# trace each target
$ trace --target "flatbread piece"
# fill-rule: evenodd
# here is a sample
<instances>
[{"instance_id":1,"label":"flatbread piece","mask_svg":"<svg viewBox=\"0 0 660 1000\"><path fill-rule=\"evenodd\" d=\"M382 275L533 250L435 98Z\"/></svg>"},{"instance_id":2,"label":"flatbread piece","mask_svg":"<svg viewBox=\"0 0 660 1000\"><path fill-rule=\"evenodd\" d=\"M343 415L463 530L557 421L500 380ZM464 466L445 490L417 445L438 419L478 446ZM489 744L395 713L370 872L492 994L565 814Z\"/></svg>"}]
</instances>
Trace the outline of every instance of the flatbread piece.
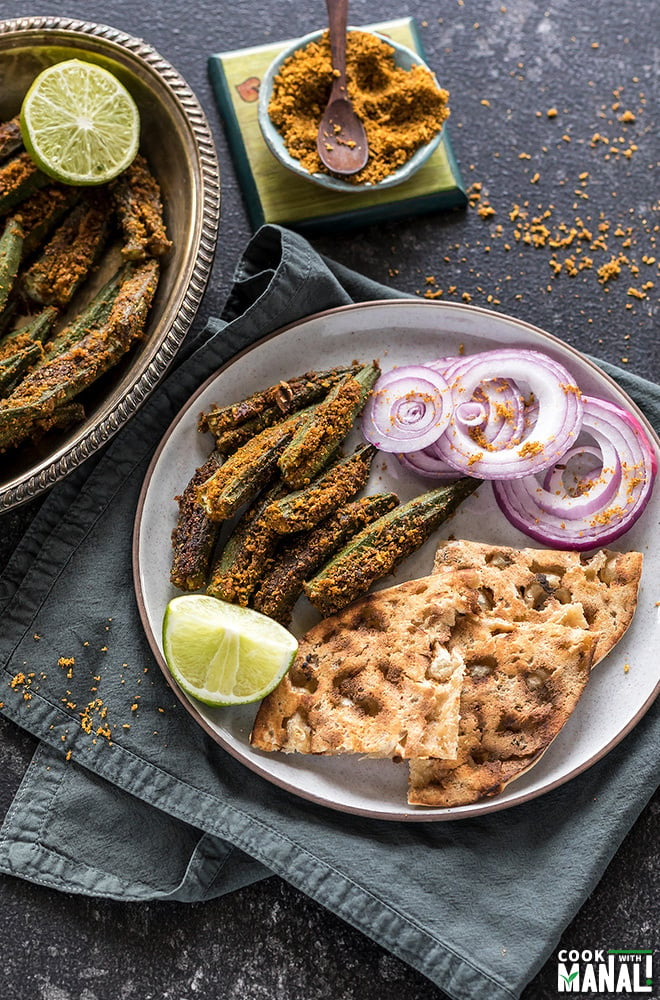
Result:
<instances>
[{"instance_id":1,"label":"flatbread piece","mask_svg":"<svg viewBox=\"0 0 660 1000\"><path fill-rule=\"evenodd\" d=\"M440 543L436 551L434 572L454 571L468 567L476 572L482 614L512 623L553 621L575 626L586 625L597 637L593 663L598 663L613 647L628 629L635 612L642 568L642 554L638 552L619 552L603 549L590 556L571 551L512 547L460 540L448 540Z\"/></svg>"},{"instance_id":2,"label":"flatbread piece","mask_svg":"<svg viewBox=\"0 0 660 1000\"><path fill-rule=\"evenodd\" d=\"M483 629L471 637L469 631L458 639L458 645L465 660L465 672L461 697L458 751L455 759L410 761L408 802L414 805L450 807L468 804L500 794L509 782L522 774L537 762L571 715L589 678L596 639L591 631L554 622L518 623L511 630L499 631L494 620L488 640Z\"/></svg>"},{"instance_id":3,"label":"flatbread piece","mask_svg":"<svg viewBox=\"0 0 660 1000\"><path fill-rule=\"evenodd\" d=\"M459 705L464 669L459 649L449 653L447 643L458 620L469 611L476 611L476 595L463 573L449 572L407 582L370 594L310 629L300 642L297 656L288 674L260 706L251 735L251 745L260 750L325 754L356 754L387 758L451 757L457 752Z\"/></svg>"}]
</instances>

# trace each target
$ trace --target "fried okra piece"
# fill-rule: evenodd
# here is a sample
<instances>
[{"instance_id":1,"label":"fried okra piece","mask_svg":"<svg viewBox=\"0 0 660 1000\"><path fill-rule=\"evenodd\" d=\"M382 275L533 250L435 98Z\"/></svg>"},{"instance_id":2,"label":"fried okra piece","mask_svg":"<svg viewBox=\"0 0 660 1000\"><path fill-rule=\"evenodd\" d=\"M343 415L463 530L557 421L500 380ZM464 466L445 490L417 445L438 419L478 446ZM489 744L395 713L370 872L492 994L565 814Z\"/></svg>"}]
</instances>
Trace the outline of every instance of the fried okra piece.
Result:
<instances>
[{"instance_id":1,"label":"fried okra piece","mask_svg":"<svg viewBox=\"0 0 660 1000\"><path fill-rule=\"evenodd\" d=\"M67 306L78 288L90 274L106 244L109 227L109 201L99 193L77 204L56 230L44 249L22 276L22 286L29 298L42 305Z\"/></svg>"},{"instance_id":2,"label":"fried okra piece","mask_svg":"<svg viewBox=\"0 0 660 1000\"><path fill-rule=\"evenodd\" d=\"M28 375L8 397L0 402L0 451L13 446L31 436L35 421L47 419L60 405L71 400L117 363L120 359L143 334L146 320L158 284L159 264L154 258L140 264L123 266L121 288L106 319L88 331L77 343Z\"/></svg>"},{"instance_id":3,"label":"fried okra piece","mask_svg":"<svg viewBox=\"0 0 660 1000\"><path fill-rule=\"evenodd\" d=\"M207 591L209 595L243 606L248 606L251 596L261 579L277 541L277 535L264 521L263 512L276 500L287 492L287 488L278 478L252 502L237 521L233 529L216 555L212 567Z\"/></svg>"},{"instance_id":4,"label":"fried okra piece","mask_svg":"<svg viewBox=\"0 0 660 1000\"><path fill-rule=\"evenodd\" d=\"M28 346L28 344L37 341L43 344L49 335L55 322L59 315L59 311L54 306L47 306L36 314L25 320L18 326L3 334L0 338L0 357L4 357L21 347Z\"/></svg>"},{"instance_id":5,"label":"fried okra piece","mask_svg":"<svg viewBox=\"0 0 660 1000\"><path fill-rule=\"evenodd\" d=\"M32 440L37 441L47 433L55 429L65 430L72 426L81 424L86 417L84 406L75 399L58 406L48 417L36 420L31 433Z\"/></svg>"},{"instance_id":6,"label":"fried okra piece","mask_svg":"<svg viewBox=\"0 0 660 1000\"><path fill-rule=\"evenodd\" d=\"M27 152L20 152L12 157L0 166L0 216L5 215L21 202L34 192L48 183L48 178L38 168Z\"/></svg>"},{"instance_id":7,"label":"fried okra piece","mask_svg":"<svg viewBox=\"0 0 660 1000\"><path fill-rule=\"evenodd\" d=\"M211 433L216 439L216 448L223 441L227 441L229 450L234 450L234 440L241 444L251 436L289 414L300 410L320 400L343 378L351 371L358 370L358 365L348 368L336 368L324 371L312 371L279 382L238 401L222 407L212 406L208 411L201 413L198 422L198 430ZM238 439L244 435L243 440Z\"/></svg>"},{"instance_id":8,"label":"fried okra piece","mask_svg":"<svg viewBox=\"0 0 660 1000\"><path fill-rule=\"evenodd\" d=\"M279 466L282 477L292 489L300 489L311 482L331 460L352 428L356 418L364 406L370 391L381 370L375 362L362 367L358 372L347 375L330 392L301 427L283 453L279 461Z\"/></svg>"},{"instance_id":9,"label":"fried okra piece","mask_svg":"<svg viewBox=\"0 0 660 1000\"><path fill-rule=\"evenodd\" d=\"M168 253L171 247L171 242L167 236L164 220L160 188L150 170L144 157L138 154L132 164L110 184L124 240L122 250L124 257L129 260L141 260L150 256L160 258Z\"/></svg>"},{"instance_id":10,"label":"fried okra piece","mask_svg":"<svg viewBox=\"0 0 660 1000\"><path fill-rule=\"evenodd\" d=\"M19 348L12 354L0 359L0 396L5 396L12 392L20 382L26 373L30 371L37 363L43 359L43 346L38 342L33 342Z\"/></svg>"},{"instance_id":11,"label":"fried okra piece","mask_svg":"<svg viewBox=\"0 0 660 1000\"><path fill-rule=\"evenodd\" d=\"M304 590L310 601L324 617L335 613L368 591L372 584L388 574L406 557L422 546L436 528L454 513L463 500L478 488L481 480L465 477L455 482L420 495L385 514L356 535L310 580L305 583Z\"/></svg>"},{"instance_id":12,"label":"fried okra piece","mask_svg":"<svg viewBox=\"0 0 660 1000\"><path fill-rule=\"evenodd\" d=\"M324 520L314 528L284 540L271 560L269 568L253 598L253 607L286 626L290 623L294 606L303 592L304 583L342 546L358 531L398 505L398 497L393 493L369 495L349 503Z\"/></svg>"},{"instance_id":13,"label":"fried okra piece","mask_svg":"<svg viewBox=\"0 0 660 1000\"><path fill-rule=\"evenodd\" d=\"M201 505L211 519L221 521L233 517L243 505L252 501L266 485L270 483L277 473L277 459L304 417L305 411L286 418L256 435L226 459L223 465L199 487L198 494Z\"/></svg>"},{"instance_id":14,"label":"fried okra piece","mask_svg":"<svg viewBox=\"0 0 660 1000\"><path fill-rule=\"evenodd\" d=\"M0 124L0 161L4 160L22 148L23 142L20 127L20 118L17 116Z\"/></svg>"},{"instance_id":15,"label":"fried okra piece","mask_svg":"<svg viewBox=\"0 0 660 1000\"><path fill-rule=\"evenodd\" d=\"M358 446L352 454L337 461L321 476L304 489L289 493L280 500L272 504L264 513L264 521L279 534L287 534L310 529L357 494L367 481L376 448L368 443Z\"/></svg>"},{"instance_id":16,"label":"fried okra piece","mask_svg":"<svg viewBox=\"0 0 660 1000\"><path fill-rule=\"evenodd\" d=\"M108 318L119 295L126 277L129 264L117 270L106 282L84 308L50 338L46 344L47 360L51 360L60 354L70 350L92 330L102 326Z\"/></svg>"},{"instance_id":17,"label":"fried okra piece","mask_svg":"<svg viewBox=\"0 0 660 1000\"><path fill-rule=\"evenodd\" d=\"M0 237L0 314L2 312L14 285L20 263L23 247L24 236L22 227L19 220L9 218Z\"/></svg>"},{"instance_id":18,"label":"fried okra piece","mask_svg":"<svg viewBox=\"0 0 660 1000\"><path fill-rule=\"evenodd\" d=\"M34 192L17 206L10 216L21 222L24 233L24 257L30 255L40 247L64 215L81 199L80 188L52 183Z\"/></svg>"},{"instance_id":19,"label":"fried okra piece","mask_svg":"<svg viewBox=\"0 0 660 1000\"><path fill-rule=\"evenodd\" d=\"M198 487L211 476L222 463L222 457L217 451L213 451L206 461L196 470L180 496L174 498L178 503L177 523L172 533L173 556L170 577L171 583L180 589L188 591L200 589L207 584L213 550L221 528L221 523L211 520L200 505L198 498Z\"/></svg>"}]
</instances>

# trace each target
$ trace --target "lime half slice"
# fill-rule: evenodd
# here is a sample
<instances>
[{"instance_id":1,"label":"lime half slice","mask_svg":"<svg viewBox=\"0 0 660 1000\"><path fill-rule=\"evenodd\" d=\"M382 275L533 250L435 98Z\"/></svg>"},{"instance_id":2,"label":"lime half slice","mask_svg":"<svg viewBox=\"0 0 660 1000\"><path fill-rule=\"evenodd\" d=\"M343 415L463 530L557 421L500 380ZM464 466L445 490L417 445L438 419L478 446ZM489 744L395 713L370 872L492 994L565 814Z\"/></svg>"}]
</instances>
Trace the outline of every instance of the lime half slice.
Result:
<instances>
[{"instance_id":1,"label":"lime half slice","mask_svg":"<svg viewBox=\"0 0 660 1000\"><path fill-rule=\"evenodd\" d=\"M197 700L212 706L238 705L260 700L273 690L290 667L298 647L297 639L283 626L259 612L227 603L211 596L190 593L173 598L166 607L163 623L163 651L169 671L182 689Z\"/></svg>"},{"instance_id":2,"label":"lime half slice","mask_svg":"<svg viewBox=\"0 0 660 1000\"><path fill-rule=\"evenodd\" d=\"M105 183L118 175L132 162L138 150L140 126L139 111L130 93L114 75L100 66L77 59L57 63L41 72L32 83L24 99L20 114L21 130L26 149L42 171L60 182L75 185L91 185Z\"/></svg>"}]
</instances>

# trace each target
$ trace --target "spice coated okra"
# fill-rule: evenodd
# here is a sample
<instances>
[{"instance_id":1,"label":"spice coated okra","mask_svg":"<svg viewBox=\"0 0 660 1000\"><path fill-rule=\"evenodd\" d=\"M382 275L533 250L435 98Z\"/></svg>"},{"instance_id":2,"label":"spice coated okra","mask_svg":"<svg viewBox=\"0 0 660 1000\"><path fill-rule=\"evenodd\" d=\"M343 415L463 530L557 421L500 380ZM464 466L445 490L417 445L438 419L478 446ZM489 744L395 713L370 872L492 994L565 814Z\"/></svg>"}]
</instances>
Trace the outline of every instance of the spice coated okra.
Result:
<instances>
[{"instance_id":1,"label":"spice coated okra","mask_svg":"<svg viewBox=\"0 0 660 1000\"><path fill-rule=\"evenodd\" d=\"M151 257L160 258L166 255L171 248L171 242L167 236L163 220L163 209L159 186L151 173L144 157L139 153L129 167L110 184L123 236L122 253L125 259L139 261Z\"/></svg>"},{"instance_id":2,"label":"spice coated okra","mask_svg":"<svg viewBox=\"0 0 660 1000\"><path fill-rule=\"evenodd\" d=\"M350 382L358 385L365 401L379 369L376 363L355 367L329 390L325 399L261 431L224 461L195 492L199 515L214 519L217 524L239 515L224 538L220 535L205 583L207 594L232 603L254 608L288 626L297 600L304 594L323 615L331 614L368 591L372 584L392 571L400 561L418 549L479 485L480 481L469 476L400 504L394 492L358 496L367 482L377 449L369 443L358 444L353 453L336 458L334 445L323 452L325 464L321 472L300 489L292 489L280 470L281 457L300 431L306 432L319 411L327 413L326 401L343 395L339 390ZM222 434L239 426L249 427L273 401L273 394L290 380L217 410ZM361 409L353 393L349 407L351 428ZM183 589L187 583L173 573L171 581ZM201 414L199 425L208 431L207 414ZM177 534L173 534L176 561L177 557ZM194 580L201 588L201 575ZM362 384L354 376L365 376Z\"/></svg>"},{"instance_id":3,"label":"spice coated okra","mask_svg":"<svg viewBox=\"0 0 660 1000\"><path fill-rule=\"evenodd\" d=\"M109 316L113 306L119 295L123 280L130 272L131 265L122 265L117 270L106 282L82 311L75 318L56 333L48 343L48 358L52 359L65 351L69 350L85 337L89 331L103 324Z\"/></svg>"},{"instance_id":4,"label":"spice coated okra","mask_svg":"<svg viewBox=\"0 0 660 1000\"><path fill-rule=\"evenodd\" d=\"M15 219L9 219L0 238L0 313L3 309L15 282L23 250L23 244L24 236L22 227L19 221Z\"/></svg>"},{"instance_id":5,"label":"spice coated okra","mask_svg":"<svg viewBox=\"0 0 660 1000\"><path fill-rule=\"evenodd\" d=\"M360 532L326 564L318 574L305 583L304 590L311 603L325 616L333 614L367 592L371 585L391 572L400 561L418 549L438 526L450 516L466 498L478 488L480 481L469 476L455 482L427 492L401 505L383 516Z\"/></svg>"},{"instance_id":6,"label":"spice coated okra","mask_svg":"<svg viewBox=\"0 0 660 1000\"><path fill-rule=\"evenodd\" d=\"M43 358L44 353L42 343L35 341L20 348L10 355L0 359L0 397L4 397L13 391L19 383L27 371Z\"/></svg>"},{"instance_id":7,"label":"spice coated okra","mask_svg":"<svg viewBox=\"0 0 660 1000\"><path fill-rule=\"evenodd\" d=\"M173 557L170 575L172 584L183 590L197 590L205 585L215 544L219 535L221 524L210 519L198 502L197 494L199 486L211 476L222 462L222 457L215 449L203 464L196 470L180 496L174 497L178 504L177 522L172 534Z\"/></svg>"},{"instance_id":8,"label":"spice coated okra","mask_svg":"<svg viewBox=\"0 0 660 1000\"><path fill-rule=\"evenodd\" d=\"M30 342L38 341L42 344L47 339L59 314L58 310L52 306L47 306L21 325L3 334L0 338L0 357L5 356L18 346L28 346Z\"/></svg>"},{"instance_id":9,"label":"spice coated okra","mask_svg":"<svg viewBox=\"0 0 660 1000\"><path fill-rule=\"evenodd\" d=\"M53 307L46 307L22 325L0 335L0 361L4 361L25 348L30 347L36 343L43 344L49 334L58 315L58 310ZM44 354L43 350L39 360L43 360Z\"/></svg>"},{"instance_id":10,"label":"spice coated okra","mask_svg":"<svg viewBox=\"0 0 660 1000\"><path fill-rule=\"evenodd\" d=\"M244 606L248 606L252 594L259 582L277 541L277 534L265 522L263 516L265 510L288 491L280 479L276 480L254 499L239 519L214 559L207 590L207 594Z\"/></svg>"},{"instance_id":11,"label":"spice coated okra","mask_svg":"<svg viewBox=\"0 0 660 1000\"><path fill-rule=\"evenodd\" d=\"M83 405L75 399L59 405L48 416L35 419L31 434L34 440L38 440L51 429L63 429L82 422L85 417L85 411Z\"/></svg>"},{"instance_id":12,"label":"spice coated okra","mask_svg":"<svg viewBox=\"0 0 660 1000\"><path fill-rule=\"evenodd\" d=\"M310 529L358 493L367 481L376 448L368 443L358 446L352 454L336 462L321 476L303 489L288 493L281 499L271 504L264 513L264 520L277 534L286 534Z\"/></svg>"},{"instance_id":13,"label":"spice coated okra","mask_svg":"<svg viewBox=\"0 0 660 1000\"><path fill-rule=\"evenodd\" d=\"M74 345L28 374L10 396L0 402L0 449L16 444L30 436L35 421L47 419L61 404L67 402L91 384L117 362L143 333L145 321L158 283L159 263L154 258L137 265L125 265L124 277L107 319L93 327Z\"/></svg>"},{"instance_id":14,"label":"spice coated okra","mask_svg":"<svg viewBox=\"0 0 660 1000\"><path fill-rule=\"evenodd\" d=\"M398 499L395 493L380 493L366 496L347 504L308 531L285 539L272 558L270 567L263 577L253 599L253 607L286 626L291 622L294 605L303 592L303 585L350 537L397 505Z\"/></svg>"},{"instance_id":15,"label":"spice coated okra","mask_svg":"<svg viewBox=\"0 0 660 1000\"><path fill-rule=\"evenodd\" d=\"M212 410L200 417L199 427L215 434L216 449L227 456L263 429L278 422L284 415L299 411L323 399L329 391L346 373L346 369L325 372L312 372L289 381L281 382L254 396L250 406L241 407L237 403L222 410ZM258 410L261 406L260 411L246 419L245 414L250 409ZM237 412L239 416L233 426L226 425Z\"/></svg>"},{"instance_id":16,"label":"spice coated okra","mask_svg":"<svg viewBox=\"0 0 660 1000\"><path fill-rule=\"evenodd\" d=\"M81 197L80 188L52 183L35 192L15 207L9 218L15 218L20 221L24 232L24 257L37 251L65 214L77 204Z\"/></svg>"},{"instance_id":17,"label":"spice coated okra","mask_svg":"<svg viewBox=\"0 0 660 1000\"><path fill-rule=\"evenodd\" d=\"M277 383L254 393L244 399L222 407L213 406L199 417L197 430L210 432L216 439L216 448L220 448L223 441L229 441L232 450L232 435L246 435L240 444L259 431L271 425L290 413L298 411L322 399L339 380L360 366L334 368L323 371L311 371Z\"/></svg>"},{"instance_id":18,"label":"spice coated okra","mask_svg":"<svg viewBox=\"0 0 660 1000\"><path fill-rule=\"evenodd\" d=\"M210 519L220 521L233 517L243 504L250 502L276 474L278 457L293 435L298 425L305 419L306 411L301 411L260 432L227 458L223 464L198 490L198 499Z\"/></svg>"},{"instance_id":19,"label":"spice coated okra","mask_svg":"<svg viewBox=\"0 0 660 1000\"><path fill-rule=\"evenodd\" d=\"M379 365L373 362L361 367L357 372L348 374L334 387L300 428L282 454L278 464L282 477L292 489L300 489L311 482L314 478L330 461L352 428L355 420L365 404L371 389L380 373Z\"/></svg>"},{"instance_id":20,"label":"spice coated okra","mask_svg":"<svg viewBox=\"0 0 660 1000\"><path fill-rule=\"evenodd\" d=\"M48 179L37 167L27 152L19 152L0 166L0 216L8 213L18 204L30 195L48 183Z\"/></svg>"},{"instance_id":21,"label":"spice coated okra","mask_svg":"<svg viewBox=\"0 0 660 1000\"><path fill-rule=\"evenodd\" d=\"M0 161L4 160L8 157L22 148L23 144L22 136L20 128L20 117L16 116L10 120L0 123Z\"/></svg>"},{"instance_id":22,"label":"spice coated okra","mask_svg":"<svg viewBox=\"0 0 660 1000\"><path fill-rule=\"evenodd\" d=\"M22 288L31 300L42 305L66 306L71 300L75 292L90 273L105 247L109 229L108 220L109 216L107 200L101 194L77 204L58 226L53 235L41 252L24 273L22 280Z\"/></svg>"},{"instance_id":23,"label":"spice coated okra","mask_svg":"<svg viewBox=\"0 0 660 1000\"><path fill-rule=\"evenodd\" d=\"M17 118L0 123L0 300L0 384L4 395L0 407L0 452L41 436L50 428L68 426L71 421L85 417L82 405L69 401L115 364L144 332L146 318L156 290L160 271L158 261L171 247L164 225L159 187L142 156L112 184L88 189L60 184L43 175L23 147ZM77 307L79 287L88 279L113 236L112 219L120 220L124 242L122 249L129 261L113 275L87 305ZM32 302L47 307L34 315Z\"/></svg>"}]
</instances>

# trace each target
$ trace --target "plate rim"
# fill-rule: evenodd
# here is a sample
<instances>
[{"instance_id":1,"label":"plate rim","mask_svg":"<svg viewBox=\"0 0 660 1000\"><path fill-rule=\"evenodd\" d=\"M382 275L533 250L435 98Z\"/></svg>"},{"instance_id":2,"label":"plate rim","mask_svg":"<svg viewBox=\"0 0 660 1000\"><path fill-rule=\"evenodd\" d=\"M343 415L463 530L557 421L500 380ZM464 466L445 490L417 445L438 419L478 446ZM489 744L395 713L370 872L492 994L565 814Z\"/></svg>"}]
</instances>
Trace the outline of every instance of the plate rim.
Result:
<instances>
[{"instance_id":1,"label":"plate rim","mask_svg":"<svg viewBox=\"0 0 660 1000\"><path fill-rule=\"evenodd\" d=\"M164 432L153 454L143 480L137 502L132 535L132 561L134 590L140 619L150 648L168 685L197 724L224 750L263 780L298 797L341 813L394 822L440 822L472 818L523 805L552 791L588 770L601 760L625 738L648 712L660 692L660 676L652 691L629 721L608 743L568 772L550 781L541 788L524 793L515 802L499 801L496 797L464 807L431 807L424 811L389 812L385 810L331 802L322 795L296 787L292 781L267 772L258 764L259 758L241 754L228 740L223 740L171 677L149 620L140 578L139 546L143 514L151 480L161 455L178 424L194 405L196 400L212 383L237 362L288 331L339 313L370 310L374 308L409 306L445 312L466 312L509 322L549 341L575 357L609 384L617 395L622 395L630 408L642 423L656 449L660 453L660 438L646 416L615 379L597 365L590 357L560 338L528 322L508 314L469 304L402 297L366 300L317 311L279 327L238 352L206 378L179 409Z\"/></svg>"}]
</instances>

